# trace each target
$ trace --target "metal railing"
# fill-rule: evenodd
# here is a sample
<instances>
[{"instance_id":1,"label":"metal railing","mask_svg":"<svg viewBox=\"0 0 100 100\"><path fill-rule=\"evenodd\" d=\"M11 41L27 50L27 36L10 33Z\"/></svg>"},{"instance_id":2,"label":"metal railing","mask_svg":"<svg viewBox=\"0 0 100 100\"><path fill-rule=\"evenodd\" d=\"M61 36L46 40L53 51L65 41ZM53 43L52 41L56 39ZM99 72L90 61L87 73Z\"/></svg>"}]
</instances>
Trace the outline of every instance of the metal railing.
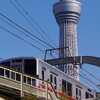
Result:
<instances>
[{"instance_id":1,"label":"metal railing","mask_svg":"<svg viewBox=\"0 0 100 100\"><path fill-rule=\"evenodd\" d=\"M0 85L1 87L4 86L8 87L12 89L15 89L20 91L20 96L23 97L24 97L25 92L26 93L38 96L39 97L46 98L44 99L51 100L61 100L57 95L55 92L54 88L53 88L52 84L44 80L40 79L36 77L31 76L17 71L15 71L6 67L2 66L0 66ZM41 89L41 84L44 84L42 85L46 87L42 88ZM52 92L48 90L48 86L52 91Z\"/></svg>"}]
</instances>

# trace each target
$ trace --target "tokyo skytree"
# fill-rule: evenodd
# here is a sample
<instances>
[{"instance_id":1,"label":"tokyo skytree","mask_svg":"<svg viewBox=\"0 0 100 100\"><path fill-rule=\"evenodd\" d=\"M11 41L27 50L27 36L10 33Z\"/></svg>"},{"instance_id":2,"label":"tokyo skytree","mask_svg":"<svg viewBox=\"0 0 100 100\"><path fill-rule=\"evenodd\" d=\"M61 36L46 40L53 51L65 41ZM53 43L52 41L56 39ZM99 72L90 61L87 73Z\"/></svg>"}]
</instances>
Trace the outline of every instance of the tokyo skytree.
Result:
<instances>
[{"instance_id":1,"label":"tokyo skytree","mask_svg":"<svg viewBox=\"0 0 100 100\"><path fill-rule=\"evenodd\" d=\"M62 50L60 50L60 53L59 58L64 58L74 56L72 57L77 56L78 56L78 52L77 39L77 29L76 31L78 21L81 13L82 7L81 3L75 0L60 0L60 1L54 4L53 7L53 11L56 19L59 26L59 48L65 48ZM78 66L77 65L67 64L68 65L63 65L59 66L59 69L63 71L70 76L77 80L79 80L79 77L77 73L79 72Z\"/></svg>"}]
</instances>

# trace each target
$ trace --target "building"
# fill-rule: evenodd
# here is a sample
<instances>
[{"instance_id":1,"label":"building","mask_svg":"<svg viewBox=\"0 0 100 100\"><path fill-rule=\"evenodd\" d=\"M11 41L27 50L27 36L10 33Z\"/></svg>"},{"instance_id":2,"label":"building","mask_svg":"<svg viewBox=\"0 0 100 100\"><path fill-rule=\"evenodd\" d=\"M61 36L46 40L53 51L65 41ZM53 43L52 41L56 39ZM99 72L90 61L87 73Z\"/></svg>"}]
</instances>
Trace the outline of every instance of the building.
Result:
<instances>
[{"instance_id":1,"label":"building","mask_svg":"<svg viewBox=\"0 0 100 100\"><path fill-rule=\"evenodd\" d=\"M74 56L78 56L77 38L77 34L76 30L78 21L81 13L82 6L80 2L73 0L60 0L60 1L54 4L53 7L53 11L56 19L59 26L59 48L65 48L61 50L60 51L59 57L62 58ZM63 65L59 66L59 69L63 71L67 74L73 77L74 79L79 80L79 77L77 73L79 72L78 67L79 66L75 66L71 64L67 64L69 65Z\"/></svg>"}]
</instances>

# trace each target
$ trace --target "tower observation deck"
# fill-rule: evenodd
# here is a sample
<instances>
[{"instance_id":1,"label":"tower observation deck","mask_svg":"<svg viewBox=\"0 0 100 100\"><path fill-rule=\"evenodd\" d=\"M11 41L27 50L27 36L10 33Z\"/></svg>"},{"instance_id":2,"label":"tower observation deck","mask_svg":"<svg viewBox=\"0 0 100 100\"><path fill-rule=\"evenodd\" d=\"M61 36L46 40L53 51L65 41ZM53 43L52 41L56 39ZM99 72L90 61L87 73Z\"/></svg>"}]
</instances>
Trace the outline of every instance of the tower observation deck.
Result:
<instances>
[{"instance_id":1,"label":"tower observation deck","mask_svg":"<svg viewBox=\"0 0 100 100\"><path fill-rule=\"evenodd\" d=\"M65 48L67 49L60 50L60 54L59 56L60 58L64 58L74 56L72 57L77 56L78 56L77 38L77 34L76 30L78 21L81 13L82 6L80 2L73 0L60 0L60 1L54 4L53 7L53 11L57 22L59 26L59 48L67 47ZM78 67L70 64L68 65L63 65L59 66L59 70L60 69L69 75L78 80L79 80L79 76L76 74L79 72Z\"/></svg>"}]
</instances>

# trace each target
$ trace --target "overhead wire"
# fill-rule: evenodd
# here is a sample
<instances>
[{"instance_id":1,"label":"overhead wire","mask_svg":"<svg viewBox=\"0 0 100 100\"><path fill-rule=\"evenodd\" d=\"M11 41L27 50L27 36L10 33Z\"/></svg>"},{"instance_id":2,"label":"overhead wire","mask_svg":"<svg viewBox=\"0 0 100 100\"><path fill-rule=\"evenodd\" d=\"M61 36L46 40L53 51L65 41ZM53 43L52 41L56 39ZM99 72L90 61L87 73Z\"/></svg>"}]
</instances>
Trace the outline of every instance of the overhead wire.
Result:
<instances>
[{"instance_id":1,"label":"overhead wire","mask_svg":"<svg viewBox=\"0 0 100 100\"><path fill-rule=\"evenodd\" d=\"M31 46L35 48L44 53L46 52L42 49L36 46L24 39L10 31L2 26L0 26L0 28L4 30L14 36L18 38ZM53 56L52 56L53 58L55 57ZM51 56L49 53L48 54Z\"/></svg>"},{"instance_id":2,"label":"overhead wire","mask_svg":"<svg viewBox=\"0 0 100 100\"><path fill-rule=\"evenodd\" d=\"M27 34L17 28L6 21L4 19L0 18L0 19L6 23L20 32L27 37L28 37L32 40L45 47L45 48L49 48L47 47L38 41L31 37Z\"/></svg>"},{"instance_id":3,"label":"overhead wire","mask_svg":"<svg viewBox=\"0 0 100 100\"><path fill-rule=\"evenodd\" d=\"M79 73L77 72L78 75L82 77L86 80L92 84L97 88L97 85L89 79L86 77L85 77Z\"/></svg>"},{"instance_id":4,"label":"overhead wire","mask_svg":"<svg viewBox=\"0 0 100 100\"><path fill-rule=\"evenodd\" d=\"M33 17L30 16L30 15L22 6L17 0L15 0L16 2L21 8L25 13L36 25L41 31L44 35L45 34L48 39L57 47L57 46L54 42L45 32L38 24L33 18Z\"/></svg>"},{"instance_id":5,"label":"overhead wire","mask_svg":"<svg viewBox=\"0 0 100 100\"><path fill-rule=\"evenodd\" d=\"M20 10L11 0L9 0L10 2L21 14L31 25L37 32L40 36L41 35L42 38L49 44L50 44L46 39L38 30L38 29L35 28L35 27L31 22Z\"/></svg>"},{"instance_id":6,"label":"overhead wire","mask_svg":"<svg viewBox=\"0 0 100 100\"><path fill-rule=\"evenodd\" d=\"M82 81L83 80L86 84L90 86L90 84L92 88L94 88L91 84L87 83L89 82L81 76L80 75Z\"/></svg>"},{"instance_id":7,"label":"overhead wire","mask_svg":"<svg viewBox=\"0 0 100 100\"><path fill-rule=\"evenodd\" d=\"M97 80L100 81L100 79L95 76L83 68L80 68L83 70L93 77Z\"/></svg>"},{"instance_id":8,"label":"overhead wire","mask_svg":"<svg viewBox=\"0 0 100 100\"><path fill-rule=\"evenodd\" d=\"M38 40L52 48L55 49L53 46L42 40L30 32L19 25L4 15L0 13L0 15L6 19L11 22L15 25L20 28L24 31L26 32Z\"/></svg>"},{"instance_id":9,"label":"overhead wire","mask_svg":"<svg viewBox=\"0 0 100 100\"><path fill-rule=\"evenodd\" d=\"M54 47L47 42L44 41L34 35L28 31L23 28L24 30L25 31L37 39L51 47L51 48L56 49ZM14 8L15 6L16 8L24 17L28 22L32 25L32 24L28 19L27 17L26 19L26 15L25 17L24 15L18 8L11 0L8 0L13 4ZM12 22L14 21L12 21L3 15L2 14L0 14L8 20L11 21L11 22L19 27L19 25L15 23ZM25 13L25 11L24 8L20 5L23 9ZM31 17L30 15L31 19L33 18ZM22 28L21 26L20 28ZM18 3L18 2L17 1L17 3ZM26 11L26 13L27 13L27 12ZM33 19L33 21L34 21L34 20ZM38 31L38 30L37 29L37 31ZM58 51L59 51L59 50L58 49ZM61 53L61 52L60 51L60 53ZM57 52L57 54L58 54L58 53ZM63 54L62 53L62 55L63 55Z\"/></svg>"},{"instance_id":10,"label":"overhead wire","mask_svg":"<svg viewBox=\"0 0 100 100\"><path fill-rule=\"evenodd\" d=\"M15 25L24 31L38 40L43 43L47 45L53 49L55 49L53 46L42 40L30 32L19 25L7 17L1 13L0 12L0 16L1 16L7 20ZM52 54L51 57L53 56L53 58L55 58ZM56 54L58 54L57 52ZM48 53L47 52L47 54L48 54Z\"/></svg>"},{"instance_id":11,"label":"overhead wire","mask_svg":"<svg viewBox=\"0 0 100 100\"><path fill-rule=\"evenodd\" d=\"M23 41L28 44L32 46L33 47L34 47L39 50L43 52L44 54L45 51L36 46L22 38L12 32L1 26L0 27L1 28L9 33Z\"/></svg>"}]
</instances>

